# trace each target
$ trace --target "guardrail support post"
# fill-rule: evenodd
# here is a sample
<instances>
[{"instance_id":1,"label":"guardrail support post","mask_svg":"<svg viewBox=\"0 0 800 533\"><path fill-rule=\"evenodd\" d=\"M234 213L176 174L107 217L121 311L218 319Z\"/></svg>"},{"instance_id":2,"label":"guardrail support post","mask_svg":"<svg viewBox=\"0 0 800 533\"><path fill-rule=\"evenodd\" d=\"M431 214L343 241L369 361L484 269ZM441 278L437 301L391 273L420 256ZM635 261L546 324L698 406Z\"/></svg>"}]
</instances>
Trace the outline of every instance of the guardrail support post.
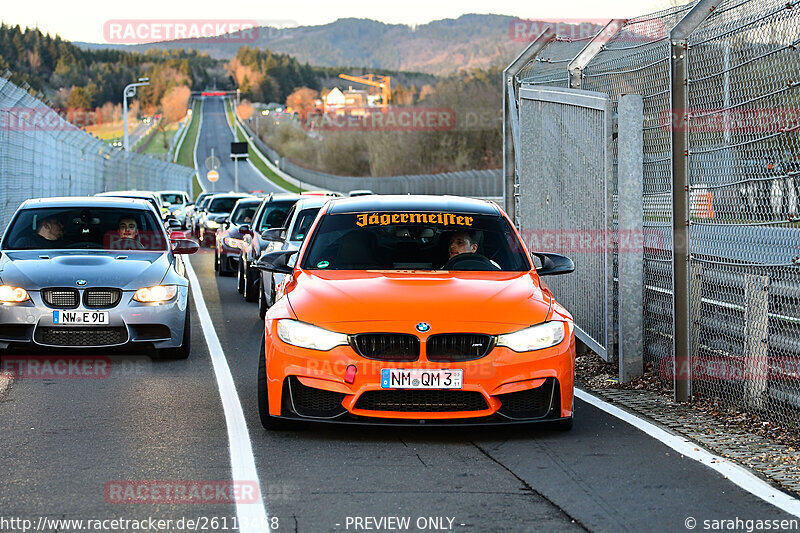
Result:
<instances>
[{"instance_id":1,"label":"guardrail support post","mask_svg":"<svg viewBox=\"0 0 800 533\"><path fill-rule=\"evenodd\" d=\"M690 227L689 153L688 116L686 112L689 104L688 68L689 40L691 33L707 19L721 0L701 0L677 23L670 33L671 112L667 115L672 117L672 227L673 249L673 328L674 382L675 402L689 401L692 393L691 359L692 355L691 330L692 329L689 231Z\"/></svg>"},{"instance_id":2,"label":"guardrail support post","mask_svg":"<svg viewBox=\"0 0 800 533\"><path fill-rule=\"evenodd\" d=\"M643 204L643 99L641 95L621 95L618 106L619 124L618 144L619 148L618 167L619 303L619 381L623 383L643 374L644 331L643 222L644 213Z\"/></svg>"}]
</instances>

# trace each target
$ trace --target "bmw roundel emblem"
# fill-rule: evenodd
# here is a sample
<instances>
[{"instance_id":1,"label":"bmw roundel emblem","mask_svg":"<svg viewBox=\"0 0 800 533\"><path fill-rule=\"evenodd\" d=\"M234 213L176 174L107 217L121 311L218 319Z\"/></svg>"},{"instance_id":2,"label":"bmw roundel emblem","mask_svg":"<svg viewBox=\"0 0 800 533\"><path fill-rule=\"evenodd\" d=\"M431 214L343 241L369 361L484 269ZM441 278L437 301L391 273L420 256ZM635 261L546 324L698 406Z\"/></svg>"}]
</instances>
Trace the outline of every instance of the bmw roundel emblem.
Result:
<instances>
[{"instance_id":1,"label":"bmw roundel emblem","mask_svg":"<svg viewBox=\"0 0 800 533\"><path fill-rule=\"evenodd\" d=\"M430 329L430 324L423 322L421 322L416 325L416 330L423 333L429 331Z\"/></svg>"},{"instance_id":2,"label":"bmw roundel emblem","mask_svg":"<svg viewBox=\"0 0 800 533\"><path fill-rule=\"evenodd\" d=\"M85 286L87 283L87 281L82 279L80 279L76 281L76 284L79 286Z\"/></svg>"}]
</instances>

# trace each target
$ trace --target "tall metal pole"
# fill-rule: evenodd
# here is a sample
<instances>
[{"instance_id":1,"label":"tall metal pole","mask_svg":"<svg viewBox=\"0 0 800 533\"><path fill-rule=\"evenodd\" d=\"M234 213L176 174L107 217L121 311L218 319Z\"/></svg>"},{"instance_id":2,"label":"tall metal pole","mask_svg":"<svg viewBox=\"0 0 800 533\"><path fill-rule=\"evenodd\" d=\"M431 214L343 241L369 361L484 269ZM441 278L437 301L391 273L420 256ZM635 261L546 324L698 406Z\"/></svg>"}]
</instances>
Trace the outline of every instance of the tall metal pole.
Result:
<instances>
[{"instance_id":1,"label":"tall metal pole","mask_svg":"<svg viewBox=\"0 0 800 533\"><path fill-rule=\"evenodd\" d=\"M539 52L555 38L556 34L551 27L547 27L503 72L503 180L502 187L505 209L510 218L517 224L516 202L517 192L515 188L517 172L517 149L515 136L518 132L518 114L516 102L516 76L521 69L536 57Z\"/></svg>"},{"instance_id":2,"label":"tall metal pole","mask_svg":"<svg viewBox=\"0 0 800 533\"><path fill-rule=\"evenodd\" d=\"M137 87L149 85L149 78L139 78L139 82L126 85L123 91L123 118L124 122L123 127L123 148L125 152L129 151L128 115L127 98L135 96Z\"/></svg>"},{"instance_id":3,"label":"tall metal pole","mask_svg":"<svg viewBox=\"0 0 800 533\"><path fill-rule=\"evenodd\" d=\"M128 116L127 93L128 87L126 87L123 93L123 115L124 119L123 130L123 148L125 152L129 151L128 121Z\"/></svg>"},{"instance_id":4,"label":"tall metal pole","mask_svg":"<svg viewBox=\"0 0 800 533\"><path fill-rule=\"evenodd\" d=\"M670 34L671 64L672 149L672 212L673 264L673 314L674 386L675 402L689 401L692 393L691 290L690 267L690 248L689 243L691 219L690 215L689 142L688 122L689 92L689 37L706 19L714 10L721 0L701 0L675 25Z\"/></svg>"},{"instance_id":5,"label":"tall metal pole","mask_svg":"<svg viewBox=\"0 0 800 533\"><path fill-rule=\"evenodd\" d=\"M234 191L235 192L239 192L238 179L238 161L239 159L238 154L234 159L235 176Z\"/></svg>"}]
</instances>

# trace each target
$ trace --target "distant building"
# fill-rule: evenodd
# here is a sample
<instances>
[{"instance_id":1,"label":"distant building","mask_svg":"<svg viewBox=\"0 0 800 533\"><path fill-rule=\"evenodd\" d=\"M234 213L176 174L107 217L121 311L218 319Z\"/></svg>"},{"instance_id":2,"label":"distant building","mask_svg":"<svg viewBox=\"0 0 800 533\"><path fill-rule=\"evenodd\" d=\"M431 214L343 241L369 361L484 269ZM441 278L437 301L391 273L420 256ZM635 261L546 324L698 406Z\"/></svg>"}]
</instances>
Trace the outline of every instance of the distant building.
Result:
<instances>
[{"instance_id":1,"label":"distant building","mask_svg":"<svg viewBox=\"0 0 800 533\"><path fill-rule=\"evenodd\" d=\"M341 115L362 115L366 114L366 108L371 105L370 96L366 90L355 90L351 87L347 90L342 92L339 88L334 88L327 93L323 98L326 112Z\"/></svg>"}]
</instances>

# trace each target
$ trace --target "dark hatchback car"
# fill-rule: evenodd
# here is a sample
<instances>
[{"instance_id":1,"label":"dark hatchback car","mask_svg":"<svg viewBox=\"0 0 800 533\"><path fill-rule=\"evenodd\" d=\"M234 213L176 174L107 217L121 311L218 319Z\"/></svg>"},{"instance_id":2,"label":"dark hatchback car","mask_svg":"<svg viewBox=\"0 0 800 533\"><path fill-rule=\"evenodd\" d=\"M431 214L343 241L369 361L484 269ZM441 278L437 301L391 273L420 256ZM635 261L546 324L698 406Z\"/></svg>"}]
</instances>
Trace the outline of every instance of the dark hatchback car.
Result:
<instances>
[{"instance_id":1,"label":"dark hatchback car","mask_svg":"<svg viewBox=\"0 0 800 533\"><path fill-rule=\"evenodd\" d=\"M279 251L299 250L321 208L329 201L331 197L317 196L305 196L295 203L281 228L274 228L263 232L262 238L266 238L271 241L264 251L264 253ZM258 293L259 315L263 319L267 311L274 303L277 289L285 278L285 274L266 271L262 271L259 283Z\"/></svg>"},{"instance_id":2,"label":"dark hatchback car","mask_svg":"<svg viewBox=\"0 0 800 533\"><path fill-rule=\"evenodd\" d=\"M258 298L259 273L252 268L252 264L256 261L271 243L262 237L262 233L267 230L282 227L292 206L302 197L294 194L269 194L263 201L255 216L253 224L248 227L240 227L240 231L244 234L240 260L238 267L238 290L248 302L256 302Z\"/></svg>"},{"instance_id":3,"label":"dark hatchback car","mask_svg":"<svg viewBox=\"0 0 800 533\"><path fill-rule=\"evenodd\" d=\"M240 228L244 227L248 232L258 209L263 202L262 198L246 198L238 201L235 205L231 214L224 222L216 234L215 255L214 268L219 275L232 275L237 272L244 236Z\"/></svg>"},{"instance_id":4,"label":"dark hatchback car","mask_svg":"<svg viewBox=\"0 0 800 533\"><path fill-rule=\"evenodd\" d=\"M211 196L205 205L200 214L198 222L199 241L201 245L213 246L215 239L215 235L232 211L234 206L239 199L252 197L252 195L236 193L225 193Z\"/></svg>"}]
</instances>

